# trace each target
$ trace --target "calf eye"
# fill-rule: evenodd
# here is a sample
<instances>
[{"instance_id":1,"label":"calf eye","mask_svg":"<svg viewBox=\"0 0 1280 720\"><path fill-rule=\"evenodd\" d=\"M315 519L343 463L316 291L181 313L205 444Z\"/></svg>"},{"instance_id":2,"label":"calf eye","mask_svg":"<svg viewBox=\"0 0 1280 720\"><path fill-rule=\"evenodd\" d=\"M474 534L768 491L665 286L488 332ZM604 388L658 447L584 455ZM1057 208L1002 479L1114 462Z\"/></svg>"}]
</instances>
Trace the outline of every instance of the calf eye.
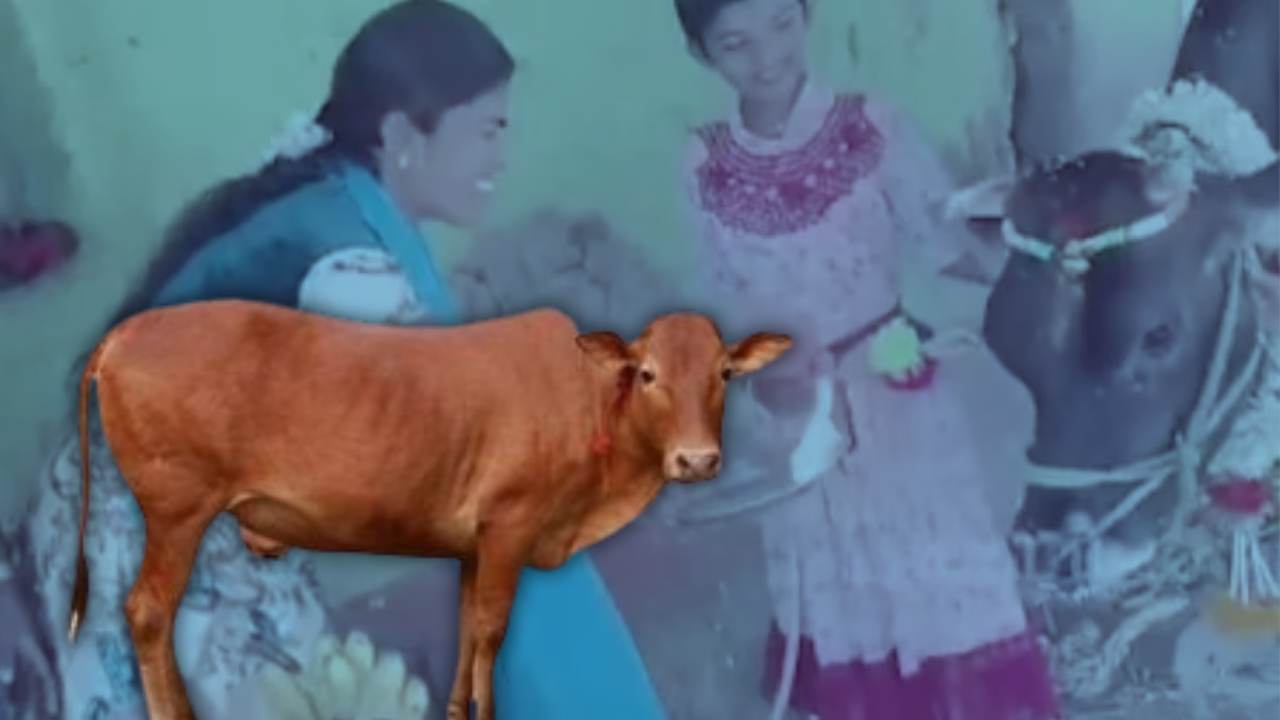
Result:
<instances>
[{"instance_id":1,"label":"calf eye","mask_svg":"<svg viewBox=\"0 0 1280 720\"><path fill-rule=\"evenodd\" d=\"M721 370L721 377L723 381L728 382L733 376L733 370L727 367Z\"/></svg>"},{"instance_id":2,"label":"calf eye","mask_svg":"<svg viewBox=\"0 0 1280 720\"><path fill-rule=\"evenodd\" d=\"M1160 356L1166 354L1172 348L1175 337L1175 332L1172 324L1167 322L1156 326L1144 334L1142 338L1142 349L1147 355Z\"/></svg>"},{"instance_id":3,"label":"calf eye","mask_svg":"<svg viewBox=\"0 0 1280 720\"><path fill-rule=\"evenodd\" d=\"M642 368L639 372L639 377L642 383L647 385L652 383L656 380L656 376L654 372L647 368Z\"/></svg>"}]
</instances>

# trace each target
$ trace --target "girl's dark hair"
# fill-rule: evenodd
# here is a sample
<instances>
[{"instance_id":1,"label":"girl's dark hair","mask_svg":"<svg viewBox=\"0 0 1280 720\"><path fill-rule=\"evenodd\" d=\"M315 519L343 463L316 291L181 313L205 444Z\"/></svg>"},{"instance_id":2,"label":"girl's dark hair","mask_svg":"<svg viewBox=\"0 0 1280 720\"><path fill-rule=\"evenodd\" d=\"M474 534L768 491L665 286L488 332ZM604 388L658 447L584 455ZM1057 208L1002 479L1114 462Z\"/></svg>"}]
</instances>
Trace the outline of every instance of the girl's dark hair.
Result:
<instances>
[{"instance_id":1,"label":"girl's dark hair","mask_svg":"<svg viewBox=\"0 0 1280 720\"><path fill-rule=\"evenodd\" d=\"M704 41L706 32L724 8L743 0L675 0L676 11L683 30L688 40L696 47L705 51ZM808 8L808 0L797 0L807 12Z\"/></svg>"},{"instance_id":2,"label":"girl's dark hair","mask_svg":"<svg viewBox=\"0 0 1280 720\"><path fill-rule=\"evenodd\" d=\"M332 141L299 159L278 158L254 173L217 184L186 207L166 233L165 242L138 285L111 320L111 326L146 308L174 274L211 240L244 222L260 207L324 176L338 160L352 161L373 169L374 150L380 145L380 125L388 112L404 111L422 132L432 132L446 110L466 103L508 81L514 70L514 62L500 41L485 24L469 12L441 0L405 0L389 7L366 22L343 50L334 67L329 94L315 120L332 134Z\"/></svg>"}]
</instances>

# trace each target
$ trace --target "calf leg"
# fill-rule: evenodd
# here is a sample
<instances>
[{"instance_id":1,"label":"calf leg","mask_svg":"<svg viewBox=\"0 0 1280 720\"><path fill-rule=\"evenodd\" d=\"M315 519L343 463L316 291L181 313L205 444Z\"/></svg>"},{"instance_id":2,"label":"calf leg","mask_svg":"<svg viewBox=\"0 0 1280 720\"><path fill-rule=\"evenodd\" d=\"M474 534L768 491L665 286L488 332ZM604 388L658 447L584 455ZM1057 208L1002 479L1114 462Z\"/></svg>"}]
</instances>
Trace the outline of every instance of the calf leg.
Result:
<instances>
[{"instance_id":1,"label":"calf leg","mask_svg":"<svg viewBox=\"0 0 1280 720\"><path fill-rule=\"evenodd\" d=\"M142 562L137 579L126 600L125 611L133 640L149 716L154 720L195 720L179 671L173 646L174 624L177 612L202 536L212 515L193 513L171 523L144 512L146 519L146 543Z\"/></svg>"},{"instance_id":2,"label":"calf leg","mask_svg":"<svg viewBox=\"0 0 1280 720\"><path fill-rule=\"evenodd\" d=\"M482 549L478 564L470 622L474 656L472 668L472 683L476 700L476 720L495 720L493 692L493 672L494 664L505 634L522 564L521 555L509 547Z\"/></svg>"},{"instance_id":3,"label":"calf leg","mask_svg":"<svg viewBox=\"0 0 1280 720\"><path fill-rule=\"evenodd\" d=\"M473 614L472 610L475 594L476 560L463 560L460 580L459 633L459 644L454 681L448 702L446 714L447 720L467 720L472 693L472 670L474 662L474 637L472 633Z\"/></svg>"}]
</instances>

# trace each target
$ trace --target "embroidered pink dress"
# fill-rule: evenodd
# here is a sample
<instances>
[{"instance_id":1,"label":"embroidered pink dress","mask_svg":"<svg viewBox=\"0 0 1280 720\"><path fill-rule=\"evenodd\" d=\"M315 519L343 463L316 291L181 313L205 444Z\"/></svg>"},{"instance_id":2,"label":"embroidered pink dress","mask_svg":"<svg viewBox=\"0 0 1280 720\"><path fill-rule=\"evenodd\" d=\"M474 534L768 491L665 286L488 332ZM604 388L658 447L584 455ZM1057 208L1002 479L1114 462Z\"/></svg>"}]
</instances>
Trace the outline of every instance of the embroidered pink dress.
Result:
<instances>
[{"instance_id":1,"label":"embroidered pink dress","mask_svg":"<svg viewBox=\"0 0 1280 720\"><path fill-rule=\"evenodd\" d=\"M791 704L826 720L964 719L999 720L1056 718L1056 700L1044 660L1027 626L1010 552L992 522L983 491L983 464L968 433L967 412L948 391L950 375L944 358L928 386L913 391L895 389L868 368L865 340L837 356L834 385L848 400L856 443L805 490L764 513L764 532L775 623L767 648L765 690L775 692L782 672L784 637L798 616L801 647ZM805 375L813 353L873 323L899 305L899 266L938 271L963 251L938 221L935 206L949 188L942 168L898 117L863 96L837 95L813 83L805 88L781 137L769 140L747 132L736 112L729 120L700 128L690 143L687 173L704 240L703 283L729 312L727 337L750 328L775 327L797 337L787 373ZM800 433L775 423L756 431L793 439Z\"/></svg>"}]
</instances>

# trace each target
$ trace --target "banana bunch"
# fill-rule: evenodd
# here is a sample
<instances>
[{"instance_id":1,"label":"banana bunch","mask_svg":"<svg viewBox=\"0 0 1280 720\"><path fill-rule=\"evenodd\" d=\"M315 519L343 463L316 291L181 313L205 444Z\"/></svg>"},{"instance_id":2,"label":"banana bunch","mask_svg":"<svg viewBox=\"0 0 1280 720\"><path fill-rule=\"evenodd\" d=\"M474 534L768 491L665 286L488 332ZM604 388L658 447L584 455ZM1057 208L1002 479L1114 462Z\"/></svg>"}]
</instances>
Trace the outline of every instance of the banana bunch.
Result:
<instances>
[{"instance_id":1,"label":"banana bunch","mask_svg":"<svg viewBox=\"0 0 1280 720\"><path fill-rule=\"evenodd\" d=\"M273 717L283 720L423 720L430 706L429 694L423 681L407 674L403 658L395 652L377 652L368 637L362 633L352 631L343 643L330 634L317 641L311 662L299 673L289 673L275 665L267 665L261 674L262 697Z\"/></svg>"}]
</instances>

